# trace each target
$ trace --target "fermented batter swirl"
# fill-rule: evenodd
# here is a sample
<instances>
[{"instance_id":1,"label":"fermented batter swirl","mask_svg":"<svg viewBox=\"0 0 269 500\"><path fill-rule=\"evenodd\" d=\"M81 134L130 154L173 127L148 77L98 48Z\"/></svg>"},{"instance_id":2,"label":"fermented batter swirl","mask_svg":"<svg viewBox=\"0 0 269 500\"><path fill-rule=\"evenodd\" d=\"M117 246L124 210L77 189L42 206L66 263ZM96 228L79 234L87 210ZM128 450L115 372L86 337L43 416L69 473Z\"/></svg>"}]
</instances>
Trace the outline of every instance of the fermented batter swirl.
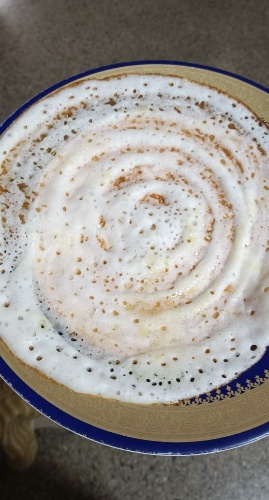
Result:
<instances>
[{"instance_id":1,"label":"fermented batter swirl","mask_svg":"<svg viewBox=\"0 0 269 500\"><path fill-rule=\"evenodd\" d=\"M4 341L14 348L15 354L57 380L76 390L132 401L167 402L194 395L226 382L258 359L268 343L269 240L268 227L269 186L268 173L268 131L243 104L215 90L178 78L130 75L102 81L87 81L68 87L38 103L19 120L3 138L2 189L6 254L3 259L3 301L7 326L1 332ZM16 348L16 335L24 338L23 346Z\"/></svg>"}]
</instances>

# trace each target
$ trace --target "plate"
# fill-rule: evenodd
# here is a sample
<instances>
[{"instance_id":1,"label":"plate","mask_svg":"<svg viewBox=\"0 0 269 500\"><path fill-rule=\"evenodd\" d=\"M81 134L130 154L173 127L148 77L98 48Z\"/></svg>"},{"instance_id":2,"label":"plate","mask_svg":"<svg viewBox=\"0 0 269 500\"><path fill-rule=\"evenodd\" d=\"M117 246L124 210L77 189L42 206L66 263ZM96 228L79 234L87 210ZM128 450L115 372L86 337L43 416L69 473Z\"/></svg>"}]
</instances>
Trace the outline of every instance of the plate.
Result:
<instances>
[{"instance_id":1,"label":"plate","mask_svg":"<svg viewBox=\"0 0 269 500\"><path fill-rule=\"evenodd\" d=\"M0 375L16 392L41 413L73 432L101 443L122 449L144 453L168 455L183 455L215 452L242 445L263 437L269 434L269 348L261 360L230 383L210 392L182 402L177 405L138 405L109 400L72 393L59 386L52 388L38 372L19 361L4 345L0 344L1 349L0 368ZM111 73L132 72L157 72L160 63L164 72L169 75L174 74L192 79L216 87L242 101L267 124L269 120L269 90L244 78L217 69L194 64L165 61L145 61L119 64L96 69L74 76L55 85L37 95L21 107L6 120L0 128L0 135L31 105L64 85L71 83L78 79L95 77L104 78Z\"/></svg>"}]
</instances>

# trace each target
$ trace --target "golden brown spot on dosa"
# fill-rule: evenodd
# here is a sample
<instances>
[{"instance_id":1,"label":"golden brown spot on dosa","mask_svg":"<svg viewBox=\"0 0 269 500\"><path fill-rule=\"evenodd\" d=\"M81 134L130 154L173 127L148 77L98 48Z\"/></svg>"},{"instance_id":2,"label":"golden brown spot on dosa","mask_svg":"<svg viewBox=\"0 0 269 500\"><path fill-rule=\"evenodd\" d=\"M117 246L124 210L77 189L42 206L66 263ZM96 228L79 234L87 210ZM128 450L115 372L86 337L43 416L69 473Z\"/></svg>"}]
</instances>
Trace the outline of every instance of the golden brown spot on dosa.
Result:
<instances>
[{"instance_id":1,"label":"golden brown spot on dosa","mask_svg":"<svg viewBox=\"0 0 269 500\"><path fill-rule=\"evenodd\" d=\"M154 205L158 205L160 204L166 206L168 205L168 203L163 195L161 195L157 193L149 193L139 200L141 204L142 203L150 203Z\"/></svg>"}]
</instances>

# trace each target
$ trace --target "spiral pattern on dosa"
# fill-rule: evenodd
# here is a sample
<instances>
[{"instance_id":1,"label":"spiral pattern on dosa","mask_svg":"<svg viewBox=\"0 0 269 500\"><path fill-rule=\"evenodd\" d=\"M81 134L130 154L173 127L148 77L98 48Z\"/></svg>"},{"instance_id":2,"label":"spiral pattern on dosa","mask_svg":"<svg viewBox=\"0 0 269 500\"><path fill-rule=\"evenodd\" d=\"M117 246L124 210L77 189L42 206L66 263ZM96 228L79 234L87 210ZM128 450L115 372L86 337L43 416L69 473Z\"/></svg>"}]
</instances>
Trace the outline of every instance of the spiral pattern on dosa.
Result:
<instances>
[{"instance_id":1,"label":"spiral pattern on dosa","mask_svg":"<svg viewBox=\"0 0 269 500\"><path fill-rule=\"evenodd\" d=\"M268 259L260 235L262 230L266 241L268 207L266 131L260 132L258 121L243 105L216 91L188 82L163 77L162 92L156 93L156 77L131 77L131 82L124 78L89 84L88 89L95 88L98 99L91 108L84 99L54 116L54 128L47 131L42 143L47 146L58 140L55 125L59 131L62 120L76 117L75 126L55 148L48 147L45 167L40 170L37 193L31 207L30 232L35 289L44 314L67 340L75 341L83 354L122 362L126 360L160 359L166 364L179 353L193 359L201 366L205 348L212 342L223 345L236 338L238 351L243 343L242 331L246 330L247 346L252 345L260 324L253 316L258 313L264 315L268 274ZM93 119L88 121L89 112Z\"/></svg>"},{"instance_id":2,"label":"spiral pattern on dosa","mask_svg":"<svg viewBox=\"0 0 269 500\"><path fill-rule=\"evenodd\" d=\"M253 200L257 171L257 157L248 150L249 159L245 158L243 167L241 159L230 147L234 145L246 151L246 139L242 135L242 145L229 120L208 131L208 123L186 127L186 116L174 110L173 114L162 112L161 118L150 119L150 114L132 113L130 117L117 120L117 128L108 122L96 131L97 139L76 139L75 154L61 150L57 168L53 160L46 173L39 206L48 199L48 191L55 190L57 197L45 213L45 219L52 220L54 214L60 214L60 226L54 231L43 221L38 252L38 263L36 277L41 295L54 311L61 325L77 335L87 337L90 344L121 356L140 353L154 346L164 348L175 336L174 328L169 321L170 315L181 324L181 341L188 342L194 337L203 338L216 328L229 309L232 290L233 307L237 307L235 294L241 303L243 290L250 288L244 277L244 267L253 254L252 240L257 240L256 232L261 221L262 212L256 209ZM192 322L201 310L203 315L201 332L196 332ZM225 129L229 132L230 149L226 146ZM162 328L161 339L158 343L158 322ZM72 298L71 304L64 299L67 291ZM250 193L245 188L245 183L252 184ZM153 319L153 327L147 327L149 318ZM257 286L251 275L251 287ZM255 250L257 259L260 250L257 246ZM203 114L208 118L206 108ZM66 164L73 166L65 169Z\"/></svg>"}]
</instances>

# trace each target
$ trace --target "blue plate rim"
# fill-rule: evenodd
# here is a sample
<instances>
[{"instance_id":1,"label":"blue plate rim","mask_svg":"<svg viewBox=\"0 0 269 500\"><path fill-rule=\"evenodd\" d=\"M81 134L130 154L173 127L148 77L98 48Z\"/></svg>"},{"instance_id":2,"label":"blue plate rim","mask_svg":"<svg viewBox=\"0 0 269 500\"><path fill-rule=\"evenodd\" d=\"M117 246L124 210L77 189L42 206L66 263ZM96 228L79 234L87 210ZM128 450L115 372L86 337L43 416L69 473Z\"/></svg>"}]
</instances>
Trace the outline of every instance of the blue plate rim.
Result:
<instances>
[{"instance_id":1,"label":"blue plate rim","mask_svg":"<svg viewBox=\"0 0 269 500\"><path fill-rule=\"evenodd\" d=\"M9 366L0 356L0 377L22 398L44 416L48 418L66 429L91 440L111 447L127 451L153 455L161 455L180 456L205 454L223 451L238 447L258 440L269 435L269 422L244 432L229 436L205 441L183 442L165 442L141 439L125 436L101 429L80 420L63 411L45 399L26 384Z\"/></svg>"},{"instance_id":2,"label":"blue plate rim","mask_svg":"<svg viewBox=\"0 0 269 500\"><path fill-rule=\"evenodd\" d=\"M0 375L11 388L39 412L70 431L99 443L123 450L147 454L166 455L196 455L223 451L250 443L269 435L269 422L249 430L229 436L205 441L185 442L164 442L140 439L113 433L84 422L58 408L38 394L18 377L0 355ZM103 66L82 72L62 80L43 90L31 98L14 111L0 126L0 137L7 128L28 108L39 100L63 86L85 77L108 70L133 66L159 64L180 66L201 69L228 76L248 84L268 93L268 88L251 80L228 71L195 63L166 60L146 60L117 63Z\"/></svg>"},{"instance_id":3,"label":"blue plate rim","mask_svg":"<svg viewBox=\"0 0 269 500\"><path fill-rule=\"evenodd\" d=\"M110 65L106 65L79 73L66 78L58 82L39 92L21 105L8 116L0 126L0 137L6 129L10 126L12 122L20 116L26 109L39 100L61 87L79 79L101 72L118 68L120 68L143 65L153 65L155 64L180 66L201 69L224 75L248 84L257 88L269 94L269 88L266 87L252 80L225 70L197 63L185 62L169 60L156 60L146 60L115 63Z\"/></svg>"}]
</instances>

